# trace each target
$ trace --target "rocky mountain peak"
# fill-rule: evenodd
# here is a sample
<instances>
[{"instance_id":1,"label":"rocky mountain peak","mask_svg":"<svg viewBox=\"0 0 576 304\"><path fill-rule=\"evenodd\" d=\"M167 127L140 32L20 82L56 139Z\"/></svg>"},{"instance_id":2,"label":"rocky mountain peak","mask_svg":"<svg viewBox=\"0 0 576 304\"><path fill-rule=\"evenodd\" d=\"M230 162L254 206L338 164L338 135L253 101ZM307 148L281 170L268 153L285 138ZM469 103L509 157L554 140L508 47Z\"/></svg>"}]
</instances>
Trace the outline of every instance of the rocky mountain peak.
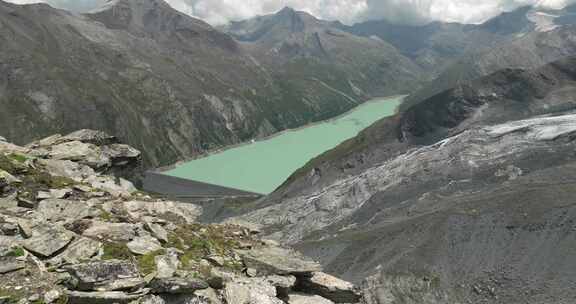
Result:
<instances>
[{"instance_id":1,"label":"rocky mountain peak","mask_svg":"<svg viewBox=\"0 0 576 304\"><path fill-rule=\"evenodd\" d=\"M165 0L110 0L100 8L88 13L87 15L105 24L107 27L117 29L126 29L134 31L143 31L149 33L155 33L175 30L181 28L192 28L204 30L208 30L212 29L210 25L198 19L193 18L174 9Z\"/></svg>"}]
</instances>

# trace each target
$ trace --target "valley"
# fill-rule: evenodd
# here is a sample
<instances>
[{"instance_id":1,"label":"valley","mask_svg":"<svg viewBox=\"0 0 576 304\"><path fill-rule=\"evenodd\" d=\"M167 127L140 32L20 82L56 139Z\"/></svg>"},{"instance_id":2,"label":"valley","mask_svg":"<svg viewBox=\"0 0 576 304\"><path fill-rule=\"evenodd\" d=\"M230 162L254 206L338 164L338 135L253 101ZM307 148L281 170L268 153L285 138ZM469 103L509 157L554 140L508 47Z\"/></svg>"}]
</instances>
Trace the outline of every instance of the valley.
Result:
<instances>
[{"instance_id":1,"label":"valley","mask_svg":"<svg viewBox=\"0 0 576 304\"><path fill-rule=\"evenodd\" d=\"M315 7L289 0L298 8L285 7L284 0L225 1L181 0L48 0L26 5L20 0L0 0L0 282L0 304L573 304L576 297L576 6L570 1L497 1L483 19L467 19L474 1L358 1L359 6L343 8L340 0L316 1Z\"/></svg>"},{"instance_id":2,"label":"valley","mask_svg":"<svg viewBox=\"0 0 576 304\"><path fill-rule=\"evenodd\" d=\"M242 145L179 165L164 173L173 176L248 191L264 194L270 193L283 183L291 174L315 157L335 147L342 142L355 136L361 131L379 119L394 115L404 97L392 97L371 100L336 118L293 130L286 131L269 138Z\"/></svg>"}]
</instances>

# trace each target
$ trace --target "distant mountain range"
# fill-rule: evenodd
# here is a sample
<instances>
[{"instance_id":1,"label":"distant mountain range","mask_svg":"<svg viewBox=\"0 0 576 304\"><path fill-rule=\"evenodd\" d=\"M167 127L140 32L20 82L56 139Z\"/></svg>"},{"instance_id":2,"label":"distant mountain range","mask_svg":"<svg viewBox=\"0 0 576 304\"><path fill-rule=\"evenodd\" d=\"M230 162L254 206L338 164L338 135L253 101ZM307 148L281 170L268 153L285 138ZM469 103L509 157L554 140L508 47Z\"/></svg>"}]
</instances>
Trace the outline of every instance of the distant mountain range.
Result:
<instances>
[{"instance_id":1,"label":"distant mountain range","mask_svg":"<svg viewBox=\"0 0 576 304\"><path fill-rule=\"evenodd\" d=\"M434 89L450 87L450 77L458 59L478 49L508 41L537 29L549 30L551 17L554 27L572 21L572 9L544 14L527 8L497 17L480 26L436 23L420 27L400 26L380 21L373 21L351 26L320 20L308 14L287 8L275 14L232 23L222 29L215 29L206 23L176 11L162 0L117 0L83 15L73 14L41 4L22 6L0 2L0 35L6 43L0 53L3 80L0 103L5 110L0 115L0 124L8 138L20 143L57 132L67 132L82 128L104 129L143 150L147 166L166 165L222 147L338 115L372 97L411 93L420 87L425 92L433 92L425 84L431 82ZM58 2L59 6L81 11L85 1L72 6L67 2Z\"/></svg>"},{"instance_id":2,"label":"distant mountain range","mask_svg":"<svg viewBox=\"0 0 576 304\"><path fill-rule=\"evenodd\" d=\"M22 6L0 2L0 36L5 43L0 53L2 74L0 102L4 110L0 115L4 136L21 143L55 132L66 132L81 128L103 129L142 149L148 166L165 165L228 145L245 141L341 114L373 96L403 94L420 85L425 78L421 69L384 42L347 33L311 16L288 9L266 18L274 30L264 41L247 42L217 30L205 23L178 12L161 0L118 0L84 15L73 14L41 4Z\"/></svg>"}]
</instances>

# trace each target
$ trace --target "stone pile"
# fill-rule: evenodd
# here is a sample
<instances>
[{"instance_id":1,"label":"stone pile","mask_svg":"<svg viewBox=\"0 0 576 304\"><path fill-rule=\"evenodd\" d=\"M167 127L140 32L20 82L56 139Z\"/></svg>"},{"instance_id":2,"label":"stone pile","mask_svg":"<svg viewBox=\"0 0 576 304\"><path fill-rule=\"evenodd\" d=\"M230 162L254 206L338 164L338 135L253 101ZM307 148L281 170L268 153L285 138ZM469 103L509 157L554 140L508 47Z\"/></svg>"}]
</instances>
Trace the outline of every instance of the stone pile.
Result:
<instances>
[{"instance_id":1,"label":"stone pile","mask_svg":"<svg viewBox=\"0 0 576 304\"><path fill-rule=\"evenodd\" d=\"M257 304L356 303L361 299L353 285L321 272L320 265L272 242L258 239L258 229L238 224L202 225L196 221L203 211L195 205L156 198L138 191L125 177L127 172L136 172L141 155L137 150L120 144L112 137L97 131L84 130L65 136L54 136L21 148L0 140L0 281L0 303L131 303L152 304L175 303Z\"/></svg>"}]
</instances>

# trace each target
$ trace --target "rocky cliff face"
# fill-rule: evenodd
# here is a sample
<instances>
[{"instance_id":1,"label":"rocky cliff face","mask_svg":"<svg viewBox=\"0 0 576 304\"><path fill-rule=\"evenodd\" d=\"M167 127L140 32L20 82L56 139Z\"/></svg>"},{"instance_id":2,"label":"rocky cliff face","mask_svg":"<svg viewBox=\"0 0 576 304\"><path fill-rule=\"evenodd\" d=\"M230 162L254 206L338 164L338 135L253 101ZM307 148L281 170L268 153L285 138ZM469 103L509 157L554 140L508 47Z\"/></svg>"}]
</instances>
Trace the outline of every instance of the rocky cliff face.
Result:
<instances>
[{"instance_id":1,"label":"rocky cliff face","mask_svg":"<svg viewBox=\"0 0 576 304\"><path fill-rule=\"evenodd\" d=\"M240 218L266 226L264 235L296 245L301 251L323 262L329 270L355 282L365 281L366 301L372 303L569 303L574 296L571 287L572 263L570 256L576 245L573 235L574 209L570 199L574 194L574 136L576 132L573 91L576 87L575 58L569 58L531 70L505 70L445 92L370 128L358 137L312 162L276 192L260 202L260 207Z\"/></svg>"},{"instance_id":2,"label":"rocky cliff face","mask_svg":"<svg viewBox=\"0 0 576 304\"><path fill-rule=\"evenodd\" d=\"M352 284L322 272L319 264L273 242L259 239L257 229L237 224L205 225L196 222L203 210L195 205L155 198L138 191L130 182L120 177L139 165L140 153L134 148L117 143L114 138L102 132L83 130L64 136L53 136L23 147L0 140L0 288L0 303L141 303L154 304L171 303L254 304L357 303L362 295Z\"/></svg>"},{"instance_id":3,"label":"rocky cliff face","mask_svg":"<svg viewBox=\"0 0 576 304\"><path fill-rule=\"evenodd\" d=\"M162 0L130 1L132 0L109 1L104 7L85 15L78 15L39 4L20 6L0 1L0 38L5 42L0 53L0 126L7 138L21 144L56 133L65 133L84 128L104 130L142 150L145 166L167 165L182 159L197 156L206 151L272 134L278 131L335 116L348 110L374 95L392 95L402 93L420 81L416 68L383 43L345 33L331 32L324 28L316 34L308 33L304 42L337 57L327 61L309 57L307 52L288 52L291 56L264 55L201 21L175 11ZM350 51L352 46L369 49L364 57ZM403 76L391 81L392 72ZM285 46L300 47L296 41ZM284 62L282 66L272 65L278 60ZM361 58L361 62L354 62L350 57Z\"/></svg>"}]
</instances>

